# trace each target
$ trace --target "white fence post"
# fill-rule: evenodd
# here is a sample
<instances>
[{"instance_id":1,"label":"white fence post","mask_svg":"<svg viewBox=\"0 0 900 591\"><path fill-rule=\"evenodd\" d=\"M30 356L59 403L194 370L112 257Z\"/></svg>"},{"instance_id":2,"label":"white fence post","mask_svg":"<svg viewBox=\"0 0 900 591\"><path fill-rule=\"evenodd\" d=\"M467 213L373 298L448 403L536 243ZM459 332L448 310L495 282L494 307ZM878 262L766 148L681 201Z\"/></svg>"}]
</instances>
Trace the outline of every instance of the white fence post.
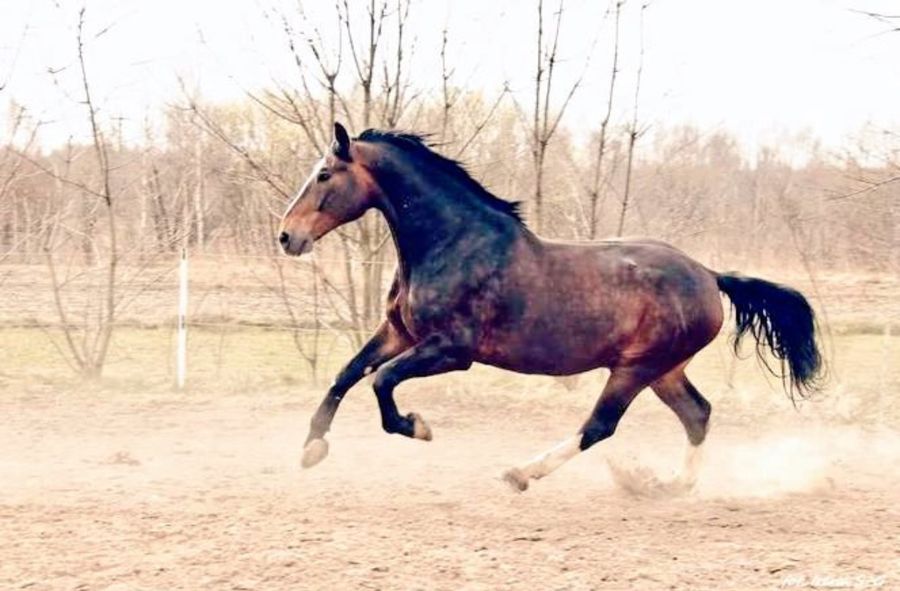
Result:
<instances>
[{"instance_id":1,"label":"white fence post","mask_svg":"<svg viewBox=\"0 0 900 591\"><path fill-rule=\"evenodd\" d=\"M187 336L186 319L188 300L188 262L185 248L182 248L179 269L179 295L178 318L177 350L176 365L176 385L179 390L184 388L186 376L186 342Z\"/></svg>"}]
</instances>

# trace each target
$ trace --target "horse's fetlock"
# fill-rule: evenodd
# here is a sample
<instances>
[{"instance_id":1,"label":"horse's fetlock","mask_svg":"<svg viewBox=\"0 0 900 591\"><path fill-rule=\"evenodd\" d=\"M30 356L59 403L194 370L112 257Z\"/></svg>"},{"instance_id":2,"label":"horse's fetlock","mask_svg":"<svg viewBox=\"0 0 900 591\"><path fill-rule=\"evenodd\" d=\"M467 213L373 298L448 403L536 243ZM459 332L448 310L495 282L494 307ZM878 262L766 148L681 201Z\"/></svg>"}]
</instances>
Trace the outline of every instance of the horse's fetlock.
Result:
<instances>
[{"instance_id":1,"label":"horse's fetlock","mask_svg":"<svg viewBox=\"0 0 900 591\"><path fill-rule=\"evenodd\" d=\"M691 445L696 446L701 445L704 441L706 437L707 431L705 427L702 428L692 429L687 432L688 439Z\"/></svg>"},{"instance_id":2,"label":"horse's fetlock","mask_svg":"<svg viewBox=\"0 0 900 591\"><path fill-rule=\"evenodd\" d=\"M401 423L393 423L383 422L382 426L384 431L389 434L394 434L403 433L403 429Z\"/></svg>"},{"instance_id":3,"label":"horse's fetlock","mask_svg":"<svg viewBox=\"0 0 900 591\"><path fill-rule=\"evenodd\" d=\"M616 429L616 424L603 422L592 425L583 431L581 441L579 446L582 451L587 449L596 443L613 435Z\"/></svg>"},{"instance_id":4,"label":"horse's fetlock","mask_svg":"<svg viewBox=\"0 0 900 591\"><path fill-rule=\"evenodd\" d=\"M318 415L314 415L310 422L310 433L320 437L326 433L330 426L329 421L325 417L321 417L317 414Z\"/></svg>"}]
</instances>

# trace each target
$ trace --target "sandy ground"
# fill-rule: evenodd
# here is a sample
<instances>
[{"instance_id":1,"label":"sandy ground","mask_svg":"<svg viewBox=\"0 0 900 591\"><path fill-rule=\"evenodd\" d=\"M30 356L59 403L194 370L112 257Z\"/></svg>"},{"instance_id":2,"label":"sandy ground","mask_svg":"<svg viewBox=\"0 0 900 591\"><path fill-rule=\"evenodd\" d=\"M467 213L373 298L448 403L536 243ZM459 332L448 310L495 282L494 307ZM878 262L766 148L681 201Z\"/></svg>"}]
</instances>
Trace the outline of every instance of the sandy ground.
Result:
<instances>
[{"instance_id":1,"label":"sandy ground","mask_svg":"<svg viewBox=\"0 0 900 591\"><path fill-rule=\"evenodd\" d=\"M624 491L614 483L604 458L651 467L662 475L679 465L684 438L674 418L646 392L611 442L580 456L524 494L512 493L499 478L501 471L566 437L588 411L584 400L560 397L526 404L504 397L460 395L420 382L400 395L401 409L420 411L434 427L435 440L429 443L382 434L372 399L362 386L348 398L329 437L332 455L311 471L300 471L298 460L306 423L319 394L277 395L74 394L26 393L3 400L0 448L0 589L130 590L135 589L629 589L900 588L900 433L890 427L826 424L792 411L767 420L720 411L711 433L697 487L685 497L645 498Z\"/></svg>"}]
</instances>

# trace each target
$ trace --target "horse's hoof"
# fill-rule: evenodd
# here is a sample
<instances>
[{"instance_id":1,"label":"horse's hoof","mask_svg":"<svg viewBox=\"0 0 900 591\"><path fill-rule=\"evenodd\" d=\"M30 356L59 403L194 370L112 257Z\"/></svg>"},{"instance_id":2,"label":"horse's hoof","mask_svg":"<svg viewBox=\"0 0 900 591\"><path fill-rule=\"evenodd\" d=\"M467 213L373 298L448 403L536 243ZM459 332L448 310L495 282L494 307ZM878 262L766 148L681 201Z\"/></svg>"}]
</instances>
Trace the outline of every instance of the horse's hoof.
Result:
<instances>
[{"instance_id":1,"label":"horse's hoof","mask_svg":"<svg viewBox=\"0 0 900 591\"><path fill-rule=\"evenodd\" d=\"M406 417L413 422L413 438L414 438L426 441L431 441L433 437L431 428L418 413L411 413Z\"/></svg>"},{"instance_id":2,"label":"horse's hoof","mask_svg":"<svg viewBox=\"0 0 900 591\"><path fill-rule=\"evenodd\" d=\"M326 440L317 438L308 442L304 448L301 464L304 469L313 467L324 459L328 454L329 447Z\"/></svg>"},{"instance_id":3,"label":"horse's hoof","mask_svg":"<svg viewBox=\"0 0 900 591\"><path fill-rule=\"evenodd\" d=\"M527 490L529 485L529 479L521 469L517 468L513 468L506 471L503 475L503 480L510 485L513 490L517 492L523 492Z\"/></svg>"}]
</instances>

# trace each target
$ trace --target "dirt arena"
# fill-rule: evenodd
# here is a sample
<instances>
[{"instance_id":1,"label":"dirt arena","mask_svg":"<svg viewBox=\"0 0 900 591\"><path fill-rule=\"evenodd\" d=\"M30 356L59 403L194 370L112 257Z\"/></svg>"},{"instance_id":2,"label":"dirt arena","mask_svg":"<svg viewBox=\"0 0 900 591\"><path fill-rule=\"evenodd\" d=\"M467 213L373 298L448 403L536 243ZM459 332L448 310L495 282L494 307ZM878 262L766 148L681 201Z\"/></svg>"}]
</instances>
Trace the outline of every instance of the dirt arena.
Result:
<instances>
[{"instance_id":1,"label":"dirt arena","mask_svg":"<svg viewBox=\"0 0 900 591\"><path fill-rule=\"evenodd\" d=\"M36 387L2 399L4 426L0 433L0 589L136 590L213 589L675 589L900 588L900 433L882 424L862 425L823 420L808 404L799 414L777 401L754 413L726 396L713 395L714 421L697 487L685 497L638 497L613 483L605 456L625 465L646 465L662 475L679 466L684 437L674 417L647 391L640 397L614 437L518 495L498 479L504 469L540 451L569 434L590 407L591 395L558 387L558 395L520 399L509 393L487 394L419 380L401 389L398 399L403 409L420 411L432 425L436 439L428 444L381 433L375 405L364 384L350 394L330 436L331 455L317 468L301 472L298 461L306 424L320 394L316 391L218 395L95 391L60 396Z\"/></svg>"}]
</instances>

